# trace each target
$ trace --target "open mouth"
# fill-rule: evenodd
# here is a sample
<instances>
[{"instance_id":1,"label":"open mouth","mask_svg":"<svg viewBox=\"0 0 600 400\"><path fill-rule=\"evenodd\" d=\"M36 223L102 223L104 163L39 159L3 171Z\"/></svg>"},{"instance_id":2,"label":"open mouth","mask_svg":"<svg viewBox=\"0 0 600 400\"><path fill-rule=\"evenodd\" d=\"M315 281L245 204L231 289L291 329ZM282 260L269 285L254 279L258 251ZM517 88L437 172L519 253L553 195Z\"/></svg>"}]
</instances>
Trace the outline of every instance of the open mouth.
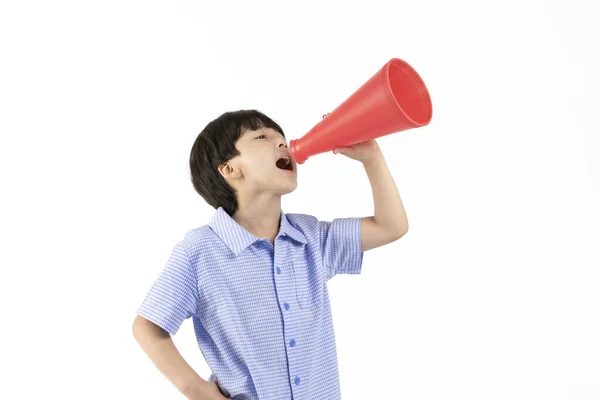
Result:
<instances>
[{"instance_id":1,"label":"open mouth","mask_svg":"<svg viewBox=\"0 0 600 400\"><path fill-rule=\"evenodd\" d=\"M279 169L294 171L292 161L290 157L286 155L277 160L276 165Z\"/></svg>"}]
</instances>

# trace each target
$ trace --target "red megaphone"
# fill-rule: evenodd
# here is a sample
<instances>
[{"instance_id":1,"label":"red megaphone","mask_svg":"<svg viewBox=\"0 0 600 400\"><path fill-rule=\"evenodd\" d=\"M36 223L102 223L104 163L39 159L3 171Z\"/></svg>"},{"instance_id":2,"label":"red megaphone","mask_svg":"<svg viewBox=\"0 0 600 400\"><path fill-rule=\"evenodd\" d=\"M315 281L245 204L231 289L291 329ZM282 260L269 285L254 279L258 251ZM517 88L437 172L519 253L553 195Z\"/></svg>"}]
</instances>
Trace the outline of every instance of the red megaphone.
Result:
<instances>
[{"instance_id":1,"label":"red megaphone","mask_svg":"<svg viewBox=\"0 0 600 400\"><path fill-rule=\"evenodd\" d=\"M432 106L429 93L423 81L416 71L405 61L395 58L387 63L372 77L332 112L323 117L323 119L301 138L290 141L290 152L297 163L302 164L311 156L397 132L427 125L432 118Z\"/></svg>"}]
</instances>

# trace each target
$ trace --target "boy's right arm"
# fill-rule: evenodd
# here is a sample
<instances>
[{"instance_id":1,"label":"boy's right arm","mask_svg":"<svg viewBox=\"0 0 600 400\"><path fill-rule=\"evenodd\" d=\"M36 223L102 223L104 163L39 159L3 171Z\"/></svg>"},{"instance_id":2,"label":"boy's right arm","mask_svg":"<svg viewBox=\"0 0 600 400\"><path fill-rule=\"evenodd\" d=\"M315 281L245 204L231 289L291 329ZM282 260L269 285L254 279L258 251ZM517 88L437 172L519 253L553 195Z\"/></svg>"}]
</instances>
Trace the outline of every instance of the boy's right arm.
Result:
<instances>
[{"instance_id":1,"label":"boy's right arm","mask_svg":"<svg viewBox=\"0 0 600 400\"><path fill-rule=\"evenodd\" d=\"M133 335L144 351L159 370L181 393L191 400L209 399L210 387L210 383L199 376L184 359L176 347L169 333L149 320L137 315L133 324Z\"/></svg>"}]
</instances>

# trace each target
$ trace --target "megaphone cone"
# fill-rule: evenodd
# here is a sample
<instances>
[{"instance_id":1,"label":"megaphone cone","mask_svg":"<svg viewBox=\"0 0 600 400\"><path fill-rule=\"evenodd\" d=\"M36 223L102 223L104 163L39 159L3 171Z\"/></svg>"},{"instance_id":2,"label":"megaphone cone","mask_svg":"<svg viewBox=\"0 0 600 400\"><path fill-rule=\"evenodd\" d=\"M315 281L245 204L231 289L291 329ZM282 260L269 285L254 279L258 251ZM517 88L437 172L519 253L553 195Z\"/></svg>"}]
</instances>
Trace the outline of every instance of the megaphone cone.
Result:
<instances>
[{"instance_id":1,"label":"megaphone cone","mask_svg":"<svg viewBox=\"0 0 600 400\"><path fill-rule=\"evenodd\" d=\"M416 71L405 61L395 58L387 63L363 85L301 138L290 141L290 152L297 163L302 164L311 156L390 134L427 125L432 118L432 106L429 93L423 81Z\"/></svg>"}]
</instances>

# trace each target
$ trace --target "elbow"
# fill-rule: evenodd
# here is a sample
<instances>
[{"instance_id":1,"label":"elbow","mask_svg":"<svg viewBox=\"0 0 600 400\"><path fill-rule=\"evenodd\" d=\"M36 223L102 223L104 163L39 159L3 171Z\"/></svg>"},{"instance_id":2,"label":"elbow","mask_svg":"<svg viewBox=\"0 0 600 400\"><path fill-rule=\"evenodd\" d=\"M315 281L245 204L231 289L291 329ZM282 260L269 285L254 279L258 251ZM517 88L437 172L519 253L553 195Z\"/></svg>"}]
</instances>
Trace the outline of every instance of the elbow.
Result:
<instances>
[{"instance_id":1,"label":"elbow","mask_svg":"<svg viewBox=\"0 0 600 400\"><path fill-rule=\"evenodd\" d=\"M389 244L394 242L400 239L400 238L406 233L401 230L395 230L391 231L388 231L383 243L384 244Z\"/></svg>"},{"instance_id":2,"label":"elbow","mask_svg":"<svg viewBox=\"0 0 600 400\"><path fill-rule=\"evenodd\" d=\"M407 223L396 225L396 226L392 233L392 237L394 241L398 240L404 236L408 231L408 222L405 222Z\"/></svg>"},{"instance_id":3,"label":"elbow","mask_svg":"<svg viewBox=\"0 0 600 400\"><path fill-rule=\"evenodd\" d=\"M406 232L404 232L398 231L400 232L395 232L391 237L391 241L389 242L394 242L398 240L404 236Z\"/></svg>"},{"instance_id":4,"label":"elbow","mask_svg":"<svg viewBox=\"0 0 600 400\"><path fill-rule=\"evenodd\" d=\"M407 223L402 230L401 233L400 237L404 236L408 231L408 223Z\"/></svg>"}]
</instances>

